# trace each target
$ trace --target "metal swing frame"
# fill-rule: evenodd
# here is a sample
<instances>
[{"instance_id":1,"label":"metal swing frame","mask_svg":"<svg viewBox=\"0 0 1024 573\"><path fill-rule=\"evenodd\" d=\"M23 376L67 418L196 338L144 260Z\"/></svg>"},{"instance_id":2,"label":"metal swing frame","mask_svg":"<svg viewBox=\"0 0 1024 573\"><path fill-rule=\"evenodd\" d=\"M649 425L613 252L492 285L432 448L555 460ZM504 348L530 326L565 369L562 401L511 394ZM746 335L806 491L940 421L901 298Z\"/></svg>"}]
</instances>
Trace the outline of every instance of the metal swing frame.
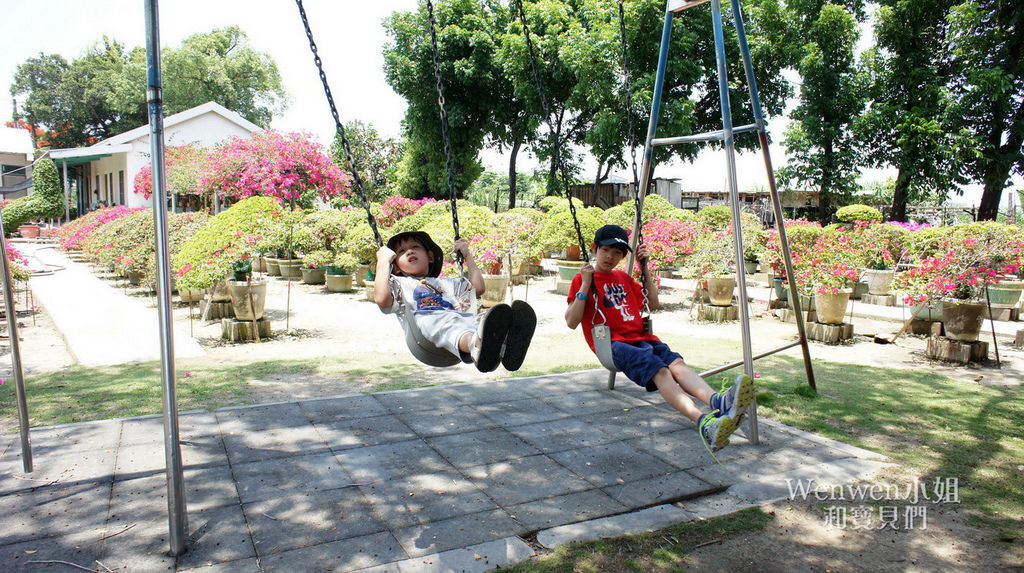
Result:
<instances>
[{"instance_id":1,"label":"metal swing frame","mask_svg":"<svg viewBox=\"0 0 1024 573\"><path fill-rule=\"evenodd\" d=\"M768 145L767 131L760 103L742 16L739 0L730 1L754 118L753 124L734 127L732 122L727 74L722 13L720 0L667 0L658 64L640 180L639 199L641 206L650 182L653 148L657 146L712 141L722 142L726 152L727 178L728 189L731 200L735 260L742 261L743 248L736 171L734 134L752 132L757 134L766 170L773 210L777 223L783 259L791 292L797 292L797 288L780 199L777 188ZM719 92L723 126L721 130L678 137L656 138L656 132L667 66L673 19L676 13L710 1L719 83ZM799 337L797 341L754 355L751 349L749 307L745 274L738 269L737 274L742 341L743 359L702 372L700 376L710 376L742 365L747 376L754 377L753 360L771 355L796 346L801 346L808 383L813 390L816 386L799 300L792 300ZM750 410L749 439L755 444L759 443L755 400ZM609 378L609 389L614 387L614 371Z\"/></svg>"}]
</instances>

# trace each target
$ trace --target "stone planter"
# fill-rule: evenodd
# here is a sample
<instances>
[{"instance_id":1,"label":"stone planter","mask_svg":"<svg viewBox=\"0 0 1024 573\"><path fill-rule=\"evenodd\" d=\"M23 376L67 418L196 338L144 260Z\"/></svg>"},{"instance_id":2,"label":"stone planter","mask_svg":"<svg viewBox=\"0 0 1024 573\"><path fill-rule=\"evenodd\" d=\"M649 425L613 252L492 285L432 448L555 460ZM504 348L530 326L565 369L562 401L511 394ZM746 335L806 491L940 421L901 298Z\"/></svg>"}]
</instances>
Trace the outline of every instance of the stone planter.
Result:
<instances>
[{"instance_id":1,"label":"stone planter","mask_svg":"<svg viewBox=\"0 0 1024 573\"><path fill-rule=\"evenodd\" d=\"M814 306L816 313L816 321L823 324L837 325L843 324L846 311L852 293L852 289L843 289L836 293L819 293L814 295Z\"/></svg>"},{"instance_id":2,"label":"stone planter","mask_svg":"<svg viewBox=\"0 0 1024 573\"><path fill-rule=\"evenodd\" d=\"M301 259L298 259L279 260L280 275L282 278L291 279L301 279L302 275L301 270Z\"/></svg>"},{"instance_id":3,"label":"stone planter","mask_svg":"<svg viewBox=\"0 0 1024 573\"><path fill-rule=\"evenodd\" d=\"M560 260L558 263L559 278L562 280L571 281L585 263L584 261Z\"/></svg>"},{"instance_id":4,"label":"stone planter","mask_svg":"<svg viewBox=\"0 0 1024 573\"><path fill-rule=\"evenodd\" d=\"M502 275L491 275L485 274L483 277L486 289L484 293L480 298L480 305L485 308L489 308L497 304L505 302L508 286L509 277Z\"/></svg>"},{"instance_id":5,"label":"stone planter","mask_svg":"<svg viewBox=\"0 0 1024 573\"><path fill-rule=\"evenodd\" d=\"M733 298L733 293L736 283L735 277L710 277L706 279L708 296L712 306L731 306Z\"/></svg>"},{"instance_id":6,"label":"stone planter","mask_svg":"<svg viewBox=\"0 0 1024 573\"><path fill-rule=\"evenodd\" d=\"M265 306L267 285L266 280L258 279L246 282L240 281L227 281L227 286L233 311L236 319L242 321L254 321L262 318Z\"/></svg>"},{"instance_id":7,"label":"stone planter","mask_svg":"<svg viewBox=\"0 0 1024 573\"><path fill-rule=\"evenodd\" d=\"M326 274L325 277L326 287L329 292L351 292L353 289L353 281L354 277L350 274L344 275L338 275Z\"/></svg>"},{"instance_id":8,"label":"stone planter","mask_svg":"<svg viewBox=\"0 0 1024 573\"><path fill-rule=\"evenodd\" d=\"M204 289L194 288L196 289L178 289L179 300L183 303L190 303L199 302L203 299Z\"/></svg>"},{"instance_id":9,"label":"stone planter","mask_svg":"<svg viewBox=\"0 0 1024 573\"><path fill-rule=\"evenodd\" d=\"M212 286L211 302L228 302L230 299L230 295L228 291L226 281L220 281Z\"/></svg>"},{"instance_id":10,"label":"stone planter","mask_svg":"<svg viewBox=\"0 0 1024 573\"><path fill-rule=\"evenodd\" d=\"M312 284L310 285L324 284L325 280L325 273L326 269L323 267L314 269L302 268L301 271L301 279L304 284Z\"/></svg>"},{"instance_id":11,"label":"stone planter","mask_svg":"<svg viewBox=\"0 0 1024 573\"><path fill-rule=\"evenodd\" d=\"M786 279L779 277L773 277L772 280L773 288L774 288L777 299L781 301L788 301L788 289L786 286Z\"/></svg>"},{"instance_id":12,"label":"stone planter","mask_svg":"<svg viewBox=\"0 0 1024 573\"><path fill-rule=\"evenodd\" d=\"M853 299L860 299L864 294L868 294L868 284L865 282L858 282L854 285L851 297Z\"/></svg>"},{"instance_id":13,"label":"stone planter","mask_svg":"<svg viewBox=\"0 0 1024 573\"><path fill-rule=\"evenodd\" d=\"M947 338L965 342L977 341L987 308L984 303L973 301L955 302L944 299L941 312L944 331Z\"/></svg>"},{"instance_id":14,"label":"stone planter","mask_svg":"<svg viewBox=\"0 0 1024 573\"><path fill-rule=\"evenodd\" d=\"M875 270L869 269L862 272L861 281L866 282L868 286L868 294L882 296L889 294L890 286L894 277L894 270Z\"/></svg>"},{"instance_id":15,"label":"stone planter","mask_svg":"<svg viewBox=\"0 0 1024 573\"><path fill-rule=\"evenodd\" d=\"M354 276L354 284L357 286L363 286L367 283L373 281L367 281L366 278L370 268L370 264L360 264L356 269Z\"/></svg>"},{"instance_id":16,"label":"stone planter","mask_svg":"<svg viewBox=\"0 0 1024 573\"><path fill-rule=\"evenodd\" d=\"M366 299L370 301L375 303L374 281L370 280L366 280L362 282L365 287L365 293Z\"/></svg>"},{"instance_id":17,"label":"stone planter","mask_svg":"<svg viewBox=\"0 0 1024 573\"><path fill-rule=\"evenodd\" d=\"M268 259L265 255L260 255L254 260L253 269L255 271L263 273L268 273Z\"/></svg>"},{"instance_id":18,"label":"stone planter","mask_svg":"<svg viewBox=\"0 0 1024 573\"><path fill-rule=\"evenodd\" d=\"M1024 281L1016 281L1004 280L999 283L987 285L989 301L993 307L1008 308L1016 308L1020 302L1022 290L1024 292Z\"/></svg>"},{"instance_id":19,"label":"stone planter","mask_svg":"<svg viewBox=\"0 0 1024 573\"><path fill-rule=\"evenodd\" d=\"M127 279L130 285L135 286L140 285L145 273L141 271L127 271Z\"/></svg>"},{"instance_id":20,"label":"stone planter","mask_svg":"<svg viewBox=\"0 0 1024 573\"><path fill-rule=\"evenodd\" d=\"M746 274L754 274L757 272L759 263L756 261L752 261L744 260L744 266Z\"/></svg>"},{"instance_id":21,"label":"stone planter","mask_svg":"<svg viewBox=\"0 0 1024 573\"><path fill-rule=\"evenodd\" d=\"M279 259L272 257L268 257L264 260L266 261L267 272L266 270L268 276L280 276L280 272Z\"/></svg>"}]
</instances>

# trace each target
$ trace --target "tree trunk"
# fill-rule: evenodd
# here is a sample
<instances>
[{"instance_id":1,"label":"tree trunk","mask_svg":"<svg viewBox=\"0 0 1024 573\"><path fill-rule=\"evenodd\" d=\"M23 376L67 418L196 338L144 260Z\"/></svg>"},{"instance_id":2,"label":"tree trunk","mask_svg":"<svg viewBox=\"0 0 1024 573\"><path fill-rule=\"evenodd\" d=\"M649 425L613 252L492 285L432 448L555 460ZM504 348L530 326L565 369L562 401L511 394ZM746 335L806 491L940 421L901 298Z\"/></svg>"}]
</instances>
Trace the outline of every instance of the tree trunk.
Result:
<instances>
[{"instance_id":1,"label":"tree trunk","mask_svg":"<svg viewBox=\"0 0 1024 573\"><path fill-rule=\"evenodd\" d=\"M522 143L518 138L513 144L510 149L509 168L509 208L510 210L516 207L517 195L517 176L516 167L517 155L521 147Z\"/></svg>"},{"instance_id":2,"label":"tree trunk","mask_svg":"<svg viewBox=\"0 0 1024 573\"><path fill-rule=\"evenodd\" d=\"M985 170L983 181L984 189L977 215L977 220L995 220L997 216L1002 193L1006 186L1013 166L1021 155L1021 149L1024 144L1024 103L1018 109L1013 121L1009 127L1009 135L1005 144L997 147L992 159Z\"/></svg>"},{"instance_id":3,"label":"tree trunk","mask_svg":"<svg viewBox=\"0 0 1024 573\"><path fill-rule=\"evenodd\" d=\"M910 180L911 178L905 169L901 168L898 173L895 185L894 193L889 218L891 221L907 222L907 201L909 190Z\"/></svg>"}]
</instances>

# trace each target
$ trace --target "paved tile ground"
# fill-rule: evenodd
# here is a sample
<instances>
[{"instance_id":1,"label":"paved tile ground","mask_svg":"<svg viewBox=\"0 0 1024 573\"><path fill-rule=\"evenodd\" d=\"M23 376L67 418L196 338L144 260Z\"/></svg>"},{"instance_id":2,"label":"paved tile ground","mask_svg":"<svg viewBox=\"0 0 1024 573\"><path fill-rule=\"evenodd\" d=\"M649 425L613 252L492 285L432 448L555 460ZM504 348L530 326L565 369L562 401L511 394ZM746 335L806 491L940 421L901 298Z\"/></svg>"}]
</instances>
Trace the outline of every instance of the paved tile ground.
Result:
<instances>
[{"instance_id":1,"label":"paved tile ground","mask_svg":"<svg viewBox=\"0 0 1024 573\"><path fill-rule=\"evenodd\" d=\"M17 435L0 437L0 569L6 572L43 570L44 562L61 561L99 570L248 572L271 571L351 571L407 573L417 571L483 571L524 560L535 552L522 538L534 534L544 546L652 529L701 516L710 516L785 497L785 477L811 478L828 473L832 484L877 469L873 454L760 419L761 444L754 446L738 433L716 462L702 446L691 422L665 406L657 394L648 394L628 383L608 392L604 370L447 386L179 414L189 531L189 551L175 558L169 556L162 417L154 416L33 429L34 473L24 474Z\"/></svg>"}]
</instances>

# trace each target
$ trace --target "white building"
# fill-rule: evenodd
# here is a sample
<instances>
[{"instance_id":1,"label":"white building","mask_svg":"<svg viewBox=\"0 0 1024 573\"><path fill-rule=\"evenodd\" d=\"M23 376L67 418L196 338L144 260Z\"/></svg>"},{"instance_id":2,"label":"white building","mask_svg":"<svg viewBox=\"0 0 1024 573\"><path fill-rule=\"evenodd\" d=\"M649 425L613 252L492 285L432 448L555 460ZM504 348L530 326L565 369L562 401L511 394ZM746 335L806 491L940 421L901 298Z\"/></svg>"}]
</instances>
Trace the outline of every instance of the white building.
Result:
<instances>
[{"instance_id":1,"label":"white building","mask_svg":"<svg viewBox=\"0 0 1024 573\"><path fill-rule=\"evenodd\" d=\"M31 186L31 168L34 151L29 130L0 126L0 186L3 190L3 199L12 199L24 196L28 193L27 186Z\"/></svg>"},{"instance_id":2,"label":"white building","mask_svg":"<svg viewBox=\"0 0 1024 573\"><path fill-rule=\"evenodd\" d=\"M52 150L48 153L64 176L65 194L74 194L79 213L85 213L97 202L108 206L123 205L131 207L151 207L151 202L133 191L134 178L150 161L150 128L148 124L122 133L88 147ZM234 136L247 137L263 129L213 101L164 118L164 144L168 147L192 144L204 147L211 147Z\"/></svg>"}]
</instances>

